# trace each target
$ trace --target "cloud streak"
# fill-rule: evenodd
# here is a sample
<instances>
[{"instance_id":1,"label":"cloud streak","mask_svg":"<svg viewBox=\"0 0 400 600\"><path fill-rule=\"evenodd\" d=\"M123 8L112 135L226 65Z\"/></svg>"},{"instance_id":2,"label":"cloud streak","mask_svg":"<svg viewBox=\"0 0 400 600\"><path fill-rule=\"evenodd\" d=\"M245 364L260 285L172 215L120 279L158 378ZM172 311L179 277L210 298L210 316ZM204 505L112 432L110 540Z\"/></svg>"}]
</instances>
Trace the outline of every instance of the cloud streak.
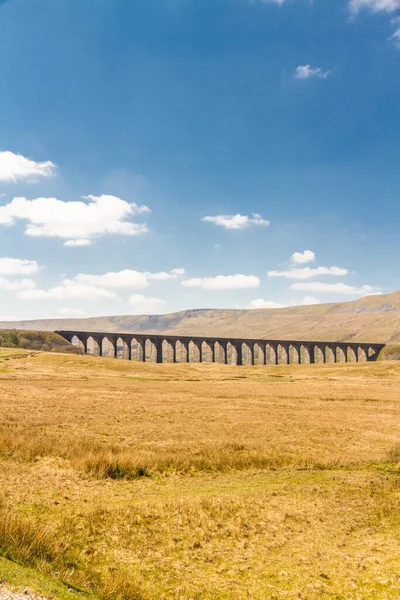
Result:
<instances>
[{"instance_id":1,"label":"cloud streak","mask_svg":"<svg viewBox=\"0 0 400 600\"><path fill-rule=\"evenodd\" d=\"M357 14L363 10L368 10L375 13L383 12L384 13L393 13L400 9L400 0L350 0L349 5L349 9L352 14Z\"/></svg>"},{"instance_id":2,"label":"cloud streak","mask_svg":"<svg viewBox=\"0 0 400 600\"><path fill-rule=\"evenodd\" d=\"M304 65L301 65L296 68L294 74L294 78L300 80L306 80L311 78L326 79L331 75L331 71L326 70L326 71L318 67L313 67L308 64Z\"/></svg>"},{"instance_id":3,"label":"cloud streak","mask_svg":"<svg viewBox=\"0 0 400 600\"><path fill-rule=\"evenodd\" d=\"M290 289L300 291L337 294L350 295L371 295L380 293L380 289L368 285L364 285L360 287L351 286L342 282L336 283L310 282L305 283L297 283L291 284Z\"/></svg>"},{"instance_id":4,"label":"cloud streak","mask_svg":"<svg viewBox=\"0 0 400 600\"><path fill-rule=\"evenodd\" d=\"M260 226L267 227L271 224L269 221L262 218L260 214L254 213L250 216L238 214L234 215L226 215L206 216L202 218L202 221L211 223L229 230L237 230L246 229L252 226Z\"/></svg>"},{"instance_id":5,"label":"cloud streak","mask_svg":"<svg viewBox=\"0 0 400 600\"><path fill-rule=\"evenodd\" d=\"M230 290L252 288L258 288L260 285L260 280L257 276L238 274L227 276L219 275L215 277L195 278L182 281L181 285L188 288L201 288L207 290Z\"/></svg>"},{"instance_id":6,"label":"cloud streak","mask_svg":"<svg viewBox=\"0 0 400 600\"><path fill-rule=\"evenodd\" d=\"M328 267L319 266L314 268L309 267L301 268L294 268L287 270L280 271L272 270L268 272L268 277L282 277L288 279L294 279L301 280L310 279L317 276L344 276L348 275L348 270L343 268L337 267L336 266Z\"/></svg>"}]
</instances>

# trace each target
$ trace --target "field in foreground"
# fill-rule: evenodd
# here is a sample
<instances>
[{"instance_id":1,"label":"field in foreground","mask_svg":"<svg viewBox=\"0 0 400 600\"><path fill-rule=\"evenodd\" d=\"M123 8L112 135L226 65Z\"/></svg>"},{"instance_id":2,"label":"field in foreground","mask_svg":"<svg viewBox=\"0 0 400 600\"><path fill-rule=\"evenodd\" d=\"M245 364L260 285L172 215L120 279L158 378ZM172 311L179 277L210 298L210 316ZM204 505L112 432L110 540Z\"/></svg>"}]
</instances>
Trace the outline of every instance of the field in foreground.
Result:
<instances>
[{"instance_id":1,"label":"field in foreground","mask_svg":"<svg viewBox=\"0 0 400 600\"><path fill-rule=\"evenodd\" d=\"M98 598L137 600L180 599L260 599L272 598L335 599L396 598L400 597L400 470L400 362L280 367L229 367L218 365L150 365L81 356L49 354L0 349L0 556L0 579L27 583L60 596L75 597L68 587Z\"/></svg>"}]
</instances>

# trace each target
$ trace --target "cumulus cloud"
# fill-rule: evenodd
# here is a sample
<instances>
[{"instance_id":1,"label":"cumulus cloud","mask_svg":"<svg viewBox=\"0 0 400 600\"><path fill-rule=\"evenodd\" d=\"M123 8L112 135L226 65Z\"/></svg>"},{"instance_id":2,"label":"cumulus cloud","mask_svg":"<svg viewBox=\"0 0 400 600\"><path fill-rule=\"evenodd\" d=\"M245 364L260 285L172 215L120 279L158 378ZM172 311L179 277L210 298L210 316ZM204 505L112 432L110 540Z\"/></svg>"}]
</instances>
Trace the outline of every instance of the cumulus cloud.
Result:
<instances>
[{"instance_id":1,"label":"cumulus cloud","mask_svg":"<svg viewBox=\"0 0 400 600\"><path fill-rule=\"evenodd\" d=\"M195 278L182 281L181 285L190 288L200 288L208 290L229 290L245 288L258 288L260 284L260 279L255 276L248 276L241 274L227 276L219 275L215 277Z\"/></svg>"},{"instance_id":2,"label":"cumulus cloud","mask_svg":"<svg viewBox=\"0 0 400 600\"><path fill-rule=\"evenodd\" d=\"M291 257L291 262L296 265L299 264L305 264L316 261L316 256L314 252L310 250L306 250L303 252L294 252Z\"/></svg>"},{"instance_id":3,"label":"cumulus cloud","mask_svg":"<svg viewBox=\"0 0 400 600\"><path fill-rule=\"evenodd\" d=\"M0 258L0 275L31 275L37 273L39 270L39 264L35 261L23 259L8 258L2 257L4 258Z\"/></svg>"},{"instance_id":4,"label":"cumulus cloud","mask_svg":"<svg viewBox=\"0 0 400 600\"><path fill-rule=\"evenodd\" d=\"M154 297L148 297L140 294L136 294L129 297L129 303L135 315L136 314L157 314L163 312L166 302L160 298Z\"/></svg>"},{"instance_id":5,"label":"cumulus cloud","mask_svg":"<svg viewBox=\"0 0 400 600\"><path fill-rule=\"evenodd\" d=\"M325 293L349 295L371 295L380 293L379 289L368 285L364 285L360 287L352 286L341 282L337 283L309 282L304 283L297 283L291 284L290 289L294 290L303 291Z\"/></svg>"},{"instance_id":6,"label":"cumulus cloud","mask_svg":"<svg viewBox=\"0 0 400 600\"><path fill-rule=\"evenodd\" d=\"M52 237L66 239L68 245L82 245L96 238L106 234L113 234L134 236L148 231L146 224L133 222L131 218L136 215L150 212L148 206L140 206L135 203L129 203L117 197L109 195L83 197L83 201L63 201L56 198L38 198L31 200L21 197L14 198L11 202L0 207L0 224L12 226L19 220L28 222L25 229L25 235L36 237Z\"/></svg>"},{"instance_id":7,"label":"cumulus cloud","mask_svg":"<svg viewBox=\"0 0 400 600\"><path fill-rule=\"evenodd\" d=\"M47 177L53 174L55 166L51 161L41 162L36 162L21 155L8 151L0 151L0 181L9 182L16 182L25 179L35 179L39 177Z\"/></svg>"},{"instance_id":8,"label":"cumulus cloud","mask_svg":"<svg viewBox=\"0 0 400 600\"><path fill-rule=\"evenodd\" d=\"M318 276L326 275L331 276L344 276L348 275L348 270L334 266L328 267L319 266L314 268L309 267L299 268L292 268L288 270L284 270L280 271L274 270L268 271L268 277L282 277L288 279L303 280L312 278Z\"/></svg>"},{"instance_id":9,"label":"cumulus cloud","mask_svg":"<svg viewBox=\"0 0 400 600\"><path fill-rule=\"evenodd\" d=\"M35 289L22 291L18 293L18 297L30 300L63 300L67 299L92 300L110 298L115 298L116 294L104 288L94 286L68 279L64 279L60 285L51 288L47 290L43 289Z\"/></svg>"},{"instance_id":10,"label":"cumulus cloud","mask_svg":"<svg viewBox=\"0 0 400 600\"><path fill-rule=\"evenodd\" d=\"M285 307L285 305L283 304L272 301L268 301L263 299L256 299L251 302L248 308L251 309L276 309Z\"/></svg>"},{"instance_id":11,"label":"cumulus cloud","mask_svg":"<svg viewBox=\"0 0 400 600\"><path fill-rule=\"evenodd\" d=\"M349 0L349 8L351 13L356 14L363 10L369 10L376 13L381 12L388 13L392 13L400 9L400 0Z\"/></svg>"},{"instance_id":12,"label":"cumulus cloud","mask_svg":"<svg viewBox=\"0 0 400 600\"><path fill-rule=\"evenodd\" d=\"M60 308L58 311L58 315L61 317L81 317L85 315L85 311L81 309L73 308Z\"/></svg>"},{"instance_id":13,"label":"cumulus cloud","mask_svg":"<svg viewBox=\"0 0 400 600\"><path fill-rule=\"evenodd\" d=\"M83 274L79 274L73 279L79 283L111 288L135 288L139 289L148 287L150 281L164 281L178 278L185 273L185 269L174 269L169 272L159 272L155 273L147 272L141 272L134 270L125 270L117 272L109 272L101 275Z\"/></svg>"},{"instance_id":14,"label":"cumulus cloud","mask_svg":"<svg viewBox=\"0 0 400 600\"><path fill-rule=\"evenodd\" d=\"M237 230L249 228L251 226L262 226L267 227L271 224L269 221L262 218L260 214L254 212L251 216L238 214L234 215L226 215L206 216L202 218L202 221L212 223L230 230Z\"/></svg>"},{"instance_id":15,"label":"cumulus cloud","mask_svg":"<svg viewBox=\"0 0 400 600\"><path fill-rule=\"evenodd\" d=\"M312 78L327 79L331 75L331 71L325 71L318 67L313 67L308 64L306 65L301 65L296 68L294 74L294 78L301 80L306 80Z\"/></svg>"},{"instance_id":16,"label":"cumulus cloud","mask_svg":"<svg viewBox=\"0 0 400 600\"><path fill-rule=\"evenodd\" d=\"M0 277L0 291L14 291L18 292L22 290L33 290L36 286L35 282L31 279L27 278L19 279L11 279L1 276Z\"/></svg>"}]
</instances>

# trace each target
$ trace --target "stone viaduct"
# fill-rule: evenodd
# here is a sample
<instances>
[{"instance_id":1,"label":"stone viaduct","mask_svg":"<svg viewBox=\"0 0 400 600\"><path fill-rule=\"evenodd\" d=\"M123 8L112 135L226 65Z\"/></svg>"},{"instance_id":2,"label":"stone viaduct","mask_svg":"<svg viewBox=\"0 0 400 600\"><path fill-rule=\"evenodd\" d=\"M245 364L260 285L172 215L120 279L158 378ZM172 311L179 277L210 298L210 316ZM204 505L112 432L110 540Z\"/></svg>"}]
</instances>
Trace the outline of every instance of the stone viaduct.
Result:
<instances>
[{"instance_id":1,"label":"stone viaduct","mask_svg":"<svg viewBox=\"0 0 400 600\"><path fill-rule=\"evenodd\" d=\"M212 362L235 365L266 365L359 362L375 361L385 344L376 344L344 342L322 342L228 338L218 337L180 336L126 333L110 333L74 331L56 331L66 340L80 346L84 353L144 362L148 361L157 363L168 362L191 363Z\"/></svg>"}]
</instances>

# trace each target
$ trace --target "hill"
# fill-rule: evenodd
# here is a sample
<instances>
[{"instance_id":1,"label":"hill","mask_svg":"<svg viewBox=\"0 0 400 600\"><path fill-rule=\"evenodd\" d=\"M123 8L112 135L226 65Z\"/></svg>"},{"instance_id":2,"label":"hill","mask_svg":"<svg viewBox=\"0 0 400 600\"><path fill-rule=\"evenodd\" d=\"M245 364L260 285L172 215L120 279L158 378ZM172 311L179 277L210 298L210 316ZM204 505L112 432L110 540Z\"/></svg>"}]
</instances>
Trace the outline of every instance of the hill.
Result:
<instances>
[{"instance_id":1,"label":"hill","mask_svg":"<svg viewBox=\"0 0 400 600\"><path fill-rule=\"evenodd\" d=\"M380 343L397 343L400 339L400 290L390 294L369 296L350 302L324 304L273 309L240 310L214 309L188 310L170 314L151 316L118 316L78 319L56 319L0 323L0 329L32 329L44 331L65 330L162 333L169 333L173 335L200 335L273 339L302 339L330 341L364 341Z\"/></svg>"},{"instance_id":2,"label":"hill","mask_svg":"<svg viewBox=\"0 0 400 600\"><path fill-rule=\"evenodd\" d=\"M0 333L0 347L11 348L19 348L33 350L38 350L50 352L57 352L77 354L80 352L77 348L68 342L58 334L48 331L31 331L27 330L23 331L9 330L2 330Z\"/></svg>"}]
</instances>

